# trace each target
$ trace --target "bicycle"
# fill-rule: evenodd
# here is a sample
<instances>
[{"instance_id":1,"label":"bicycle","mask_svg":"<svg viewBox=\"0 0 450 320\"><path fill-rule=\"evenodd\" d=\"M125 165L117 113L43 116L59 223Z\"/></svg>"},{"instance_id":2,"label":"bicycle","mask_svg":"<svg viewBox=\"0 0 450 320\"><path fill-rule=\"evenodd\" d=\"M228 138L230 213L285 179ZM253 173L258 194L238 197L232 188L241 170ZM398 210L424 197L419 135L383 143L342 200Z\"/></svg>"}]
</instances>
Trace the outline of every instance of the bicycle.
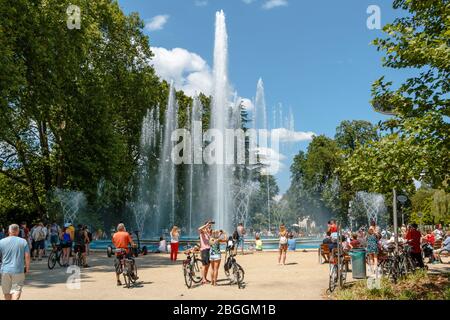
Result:
<instances>
[{"instance_id":1,"label":"bicycle","mask_svg":"<svg viewBox=\"0 0 450 320\"><path fill-rule=\"evenodd\" d=\"M48 267L51 271L55 266L57 262L61 268L63 265L61 260L62 256L62 248L61 244L57 244L52 250L48 258Z\"/></svg>"},{"instance_id":2,"label":"bicycle","mask_svg":"<svg viewBox=\"0 0 450 320\"><path fill-rule=\"evenodd\" d=\"M183 262L183 273L186 286L190 289L192 287L193 283L197 284L202 281L201 270L200 266L202 261L198 257L199 249L197 246L193 248L190 248L184 252L187 257Z\"/></svg>"},{"instance_id":3,"label":"bicycle","mask_svg":"<svg viewBox=\"0 0 450 320\"><path fill-rule=\"evenodd\" d=\"M124 249L116 249L115 252L115 262L114 260L116 274L120 275L121 274L123 275L126 288L130 288L131 284L135 284L138 279L137 272L137 267L134 258Z\"/></svg>"},{"instance_id":4,"label":"bicycle","mask_svg":"<svg viewBox=\"0 0 450 320\"><path fill-rule=\"evenodd\" d=\"M342 248L338 258L337 248L332 250L332 254L330 260L329 288L328 289L330 293L334 291L338 284L340 274L340 285L342 286L345 284L347 275L345 264L344 254Z\"/></svg>"},{"instance_id":5,"label":"bicycle","mask_svg":"<svg viewBox=\"0 0 450 320\"><path fill-rule=\"evenodd\" d=\"M243 284L245 273L243 269L237 262L235 258L237 254L236 241L229 240L226 248L226 250L224 269L226 275L230 281L230 285L236 283L239 289L244 288Z\"/></svg>"},{"instance_id":6,"label":"bicycle","mask_svg":"<svg viewBox=\"0 0 450 320\"><path fill-rule=\"evenodd\" d=\"M397 251L395 250L395 246L390 246L388 249L388 256L382 264L381 263L382 274L388 277L393 283L397 283L398 279L405 277L407 274L412 273L416 270L416 263L412 258L410 254L411 250L411 246L407 245L399 245L399 250Z\"/></svg>"}]
</instances>

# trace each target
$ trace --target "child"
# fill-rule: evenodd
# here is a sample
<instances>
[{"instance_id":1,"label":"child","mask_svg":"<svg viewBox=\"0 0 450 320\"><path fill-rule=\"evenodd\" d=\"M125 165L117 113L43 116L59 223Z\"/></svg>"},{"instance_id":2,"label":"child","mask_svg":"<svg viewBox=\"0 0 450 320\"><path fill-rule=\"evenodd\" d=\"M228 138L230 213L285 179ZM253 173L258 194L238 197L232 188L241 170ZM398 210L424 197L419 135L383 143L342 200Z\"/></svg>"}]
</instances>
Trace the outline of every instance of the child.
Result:
<instances>
[{"instance_id":1,"label":"child","mask_svg":"<svg viewBox=\"0 0 450 320\"><path fill-rule=\"evenodd\" d=\"M259 233L255 235L255 247L256 251L262 251L262 248L263 244L261 239Z\"/></svg>"},{"instance_id":2,"label":"child","mask_svg":"<svg viewBox=\"0 0 450 320\"><path fill-rule=\"evenodd\" d=\"M360 248L361 245L359 240L358 239L358 234L354 233L352 235L352 240L351 240L349 245L351 249L356 248Z\"/></svg>"}]
</instances>

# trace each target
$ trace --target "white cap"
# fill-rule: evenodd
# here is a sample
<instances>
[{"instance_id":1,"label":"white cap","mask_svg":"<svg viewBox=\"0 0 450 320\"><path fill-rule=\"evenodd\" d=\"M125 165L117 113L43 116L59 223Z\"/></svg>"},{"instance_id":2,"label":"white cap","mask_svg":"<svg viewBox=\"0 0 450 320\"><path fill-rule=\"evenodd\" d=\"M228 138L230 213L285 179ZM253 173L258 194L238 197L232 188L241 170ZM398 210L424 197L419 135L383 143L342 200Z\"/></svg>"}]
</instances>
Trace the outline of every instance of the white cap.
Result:
<instances>
[{"instance_id":1,"label":"white cap","mask_svg":"<svg viewBox=\"0 0 450 320\"><path fill-rule=\"evenodd\" d=\"M66 228L67 228L72 224L70 223L65 223L64 226Z\"/></svg>"}]
</instances>

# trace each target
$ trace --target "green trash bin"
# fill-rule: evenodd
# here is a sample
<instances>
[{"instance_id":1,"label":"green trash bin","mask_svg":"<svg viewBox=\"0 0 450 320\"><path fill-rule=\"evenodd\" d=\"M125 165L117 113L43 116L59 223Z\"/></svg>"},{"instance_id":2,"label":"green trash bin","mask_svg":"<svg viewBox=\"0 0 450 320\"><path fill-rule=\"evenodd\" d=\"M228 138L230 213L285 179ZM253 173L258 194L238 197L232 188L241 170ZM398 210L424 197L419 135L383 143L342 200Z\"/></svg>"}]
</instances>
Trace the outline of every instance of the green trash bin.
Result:
<instances>
[{"instance_id":1,"label":"green trash bin","mask_svg":"<svg viewBox=\"0 0 450 320\"><path fill-rule=\"evenodd\" d=\"M353 248L349 253L351 257L352 267L352 277L355 279L366 279L366 250L363 248Z\"/></svg>"}]
</instances>

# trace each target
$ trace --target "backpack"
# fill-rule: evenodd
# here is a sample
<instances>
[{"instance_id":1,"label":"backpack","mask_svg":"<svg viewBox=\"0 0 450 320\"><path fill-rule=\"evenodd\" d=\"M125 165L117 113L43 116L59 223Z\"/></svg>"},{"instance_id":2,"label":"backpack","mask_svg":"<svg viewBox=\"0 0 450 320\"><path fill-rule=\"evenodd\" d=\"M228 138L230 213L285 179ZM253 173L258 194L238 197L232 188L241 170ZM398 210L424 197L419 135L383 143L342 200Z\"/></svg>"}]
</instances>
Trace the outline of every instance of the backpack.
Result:
<instances>
[{"instance_id":1,"label":"backpack","mask_svg":"<svg viewBox=\"0 0 450 320\"><path fill-rule=\"evenodd\" d=\"M34 241L40 241L45 240L46 236L46 235L44 231L43 227L37 226L33 232L32 237Z\"/></svg>"}]
</instances>

